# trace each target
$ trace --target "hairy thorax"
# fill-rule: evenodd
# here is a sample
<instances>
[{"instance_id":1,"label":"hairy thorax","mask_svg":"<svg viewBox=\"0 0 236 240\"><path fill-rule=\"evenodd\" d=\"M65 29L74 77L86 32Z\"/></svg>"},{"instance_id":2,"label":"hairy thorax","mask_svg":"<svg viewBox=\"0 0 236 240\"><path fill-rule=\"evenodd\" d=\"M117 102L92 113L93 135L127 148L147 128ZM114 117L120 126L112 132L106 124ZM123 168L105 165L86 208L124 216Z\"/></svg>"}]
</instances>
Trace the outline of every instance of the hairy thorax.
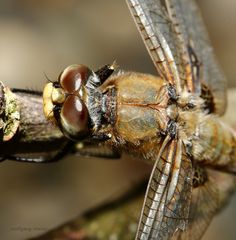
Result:
<instances>
[{"instance_id":1,"label":"hairy thorax","mask_svg":"<svg viewBox=\"0 0 236 240\"><path fill-rule=\"evenodd\" d=\"M183 92L180 96L175 97L170 88L161 78L146 74L136 73L122 73L110 79L101 89L105 94L113 89L116 96L113 100L115 103L110 102L108 105L113 105L117 106L113 109L115 118L110 129L112 136L111 142L122 144L126 150L132 147L133 151L140 154L146 158L153 158L159 150L159 146L165 135L168 134L168 124L172 121L176 127L176 133L182 140L185 147L185 152L194 160L206 164L213 164L220 167L227 165L231 167L235 161L235 154L234 150L236 145L235 136L233 131L221 122L217 116L212 114L208 114L203 106L204 100L187 92Z\"/></svg>"}]
</instances>

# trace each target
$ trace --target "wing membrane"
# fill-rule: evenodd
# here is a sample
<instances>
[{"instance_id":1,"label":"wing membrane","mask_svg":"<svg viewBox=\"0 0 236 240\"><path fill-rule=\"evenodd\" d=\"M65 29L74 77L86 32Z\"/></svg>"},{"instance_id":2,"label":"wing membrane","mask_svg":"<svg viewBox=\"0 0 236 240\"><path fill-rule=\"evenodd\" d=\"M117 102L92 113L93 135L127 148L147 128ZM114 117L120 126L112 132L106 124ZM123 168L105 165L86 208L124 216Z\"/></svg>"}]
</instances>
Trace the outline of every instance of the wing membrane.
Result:
<instances>
[{"instance_id":1,"label":"wing membrane","mask_svg":"<svg viewBox=\"0 0 236 240\"><path fill-rule=\"evenodd\" d=\"M165 7L160 0L127 0L131 12L145 44L154 63L161 77L163 77L166 81L168 83L175 85L178 93L182 91L181 79L185 79L185 72L183 68L184 65L180 54L177 50L177 46L180 46L181 44L176 37L174 32L173 27Z\"/></svg>"},{"instance_id":2,"label":"wing membrane","mask_svg":"<svg viewBox=\"0 0 236 240\"><path fill-rule=\"evenodd\" d=\"M213 95L213 99L215 107L215 112L219 114L223 114L225 110L226 106L226 80L216 60L208 35L207 31L203 22L203 20L197 5L194 0L167 0L168 6L169 11L171 16L172 22L177 23L179 33L180 31L184 42L191 44L201 64L202 75L202 81L211 91Z\"/></svg>"},{"instance_id":3,"label":"wing membrane","mask_svg":"<svg viewBox=\"0 0 236 240\"><path fill-rule=\"evenodd\" d=\"M170 140L168 143L164 141L156 160L149 182L140 219L136 239L169 239L177 229L185 229L188 217L192 185L192 168L191 161L183 156L182 151L182 144L181 140Z\"/></svg>"},{"instance_id":4,"label":"wing membrane","mask_svg":"<svg viewBox=\"0 0 236 240\"><path fill-rule=\"evenodd\" d=\"M187 231L179 231L173 239L184 240L196 240L200 239L206 230L213 217L225 204L228 201L229 197L235 188L235 180L236 180L235 176L225 173L208 169L206 172L208 176L208 179L203 185L193 189L192 194L192 198L190 207L189 220Z\"/></svg>"},{"instance_id":5,"label":"wing membrane","mask_svg":"<svg viewBox=\"0 0 236 240\"><path fill-rule=\"evenodd\" d=\"M174 84L179 95L185 88L190 92L201 95L201 84L205 84L213 96L214 112L218 114L224 114L226 103L226 82L216 60L201 16L194 0L127 0L131 12L145 44L154 63L161 77L165 79L167 83ZM195 66L192 61L193 53L196 55L199 65Z\"/></svg>"}]
</instances>

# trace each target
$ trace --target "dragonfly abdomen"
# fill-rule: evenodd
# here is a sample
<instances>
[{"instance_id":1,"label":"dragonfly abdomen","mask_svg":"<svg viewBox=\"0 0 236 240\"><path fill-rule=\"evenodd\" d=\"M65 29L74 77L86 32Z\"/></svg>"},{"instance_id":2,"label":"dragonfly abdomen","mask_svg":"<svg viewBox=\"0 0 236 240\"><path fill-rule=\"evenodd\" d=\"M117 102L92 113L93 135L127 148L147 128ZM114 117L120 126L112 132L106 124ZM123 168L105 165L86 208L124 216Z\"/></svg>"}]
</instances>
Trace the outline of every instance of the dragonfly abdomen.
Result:
<instances>
[{"instance_id":1,"label":"dragonfly abdomen","mask_svg":"<svg viewBox=\"0 0 236 240\"><path fill-rule=\"evenodd\" d=\"M195 160L202 162L215 168L224 168L228 171L232 172L236 172L236 136L234 131L223 123L218 118L213 115L208 115L200 118L200 121L197 127L192 140L192 154Z\"/></svg>"}]
</instances>

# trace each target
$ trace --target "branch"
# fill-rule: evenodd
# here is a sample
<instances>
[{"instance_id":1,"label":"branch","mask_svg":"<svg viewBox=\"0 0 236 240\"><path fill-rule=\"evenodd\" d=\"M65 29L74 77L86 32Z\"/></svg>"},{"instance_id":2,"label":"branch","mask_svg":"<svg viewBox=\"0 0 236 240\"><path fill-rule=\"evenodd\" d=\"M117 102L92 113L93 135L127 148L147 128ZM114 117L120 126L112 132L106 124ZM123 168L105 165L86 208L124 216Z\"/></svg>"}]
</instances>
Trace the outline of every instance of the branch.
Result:
<instances>
[{"instance_id":1,"label":"branch","mask_svg":"<svg viewBox=\"0 0 236 240\"><path fill-rule=\"evenodd\" d=\"M68 141L55 126L48 122L46 120L43 113L43 106L41 93L32 91L13 89L14 94L6 87L5 87L0 82L0 98L2 103L0 113L1 124L0 125L1 132L0 137L1 137L0 144L0 153L1 157L18 154L36 154L38 155L48 153L55 151Z\"/></svg>"}]
</instances>

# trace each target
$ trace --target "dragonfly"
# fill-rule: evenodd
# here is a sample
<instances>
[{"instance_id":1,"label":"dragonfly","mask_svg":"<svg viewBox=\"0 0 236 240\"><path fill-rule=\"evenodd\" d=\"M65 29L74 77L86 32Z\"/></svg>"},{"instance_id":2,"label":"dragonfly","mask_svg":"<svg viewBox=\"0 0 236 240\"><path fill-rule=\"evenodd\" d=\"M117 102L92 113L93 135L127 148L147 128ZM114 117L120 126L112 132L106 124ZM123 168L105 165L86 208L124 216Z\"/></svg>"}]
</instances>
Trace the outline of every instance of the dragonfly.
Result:
<instances>
[{"instance_id":1,"label":"dragonfly","mask_svg":"<svg viewBox=\"0 0 236 240\"><path fill-rule=\"evenodd\" d=\"M63 70L55 82L49 81L43 90L44 113L47 120L53 122L70 141L59 155L50 159L41 159L34 162L48 162L60 159L63 152L67 151L72 142L76 143L93 144L102 143L110 149L110 157L127 152L153 165L145 196L135 239L158 239L162 240L173 239L200 239L204 233L214 215L221 207L221 198L215 175L220 176L222 180L234 182L236 170L236 136L235 131L221 121L219 117L224 114L226 107L226 80L217 62L199 10L194 0L126 0L132 16L157 71L157 76L134 72L116 71L116 64L106 65L95 72L85 65L79 64L72 65ZM28 160L15 157L15 160Z\"/></svg>"}]
</instances>

